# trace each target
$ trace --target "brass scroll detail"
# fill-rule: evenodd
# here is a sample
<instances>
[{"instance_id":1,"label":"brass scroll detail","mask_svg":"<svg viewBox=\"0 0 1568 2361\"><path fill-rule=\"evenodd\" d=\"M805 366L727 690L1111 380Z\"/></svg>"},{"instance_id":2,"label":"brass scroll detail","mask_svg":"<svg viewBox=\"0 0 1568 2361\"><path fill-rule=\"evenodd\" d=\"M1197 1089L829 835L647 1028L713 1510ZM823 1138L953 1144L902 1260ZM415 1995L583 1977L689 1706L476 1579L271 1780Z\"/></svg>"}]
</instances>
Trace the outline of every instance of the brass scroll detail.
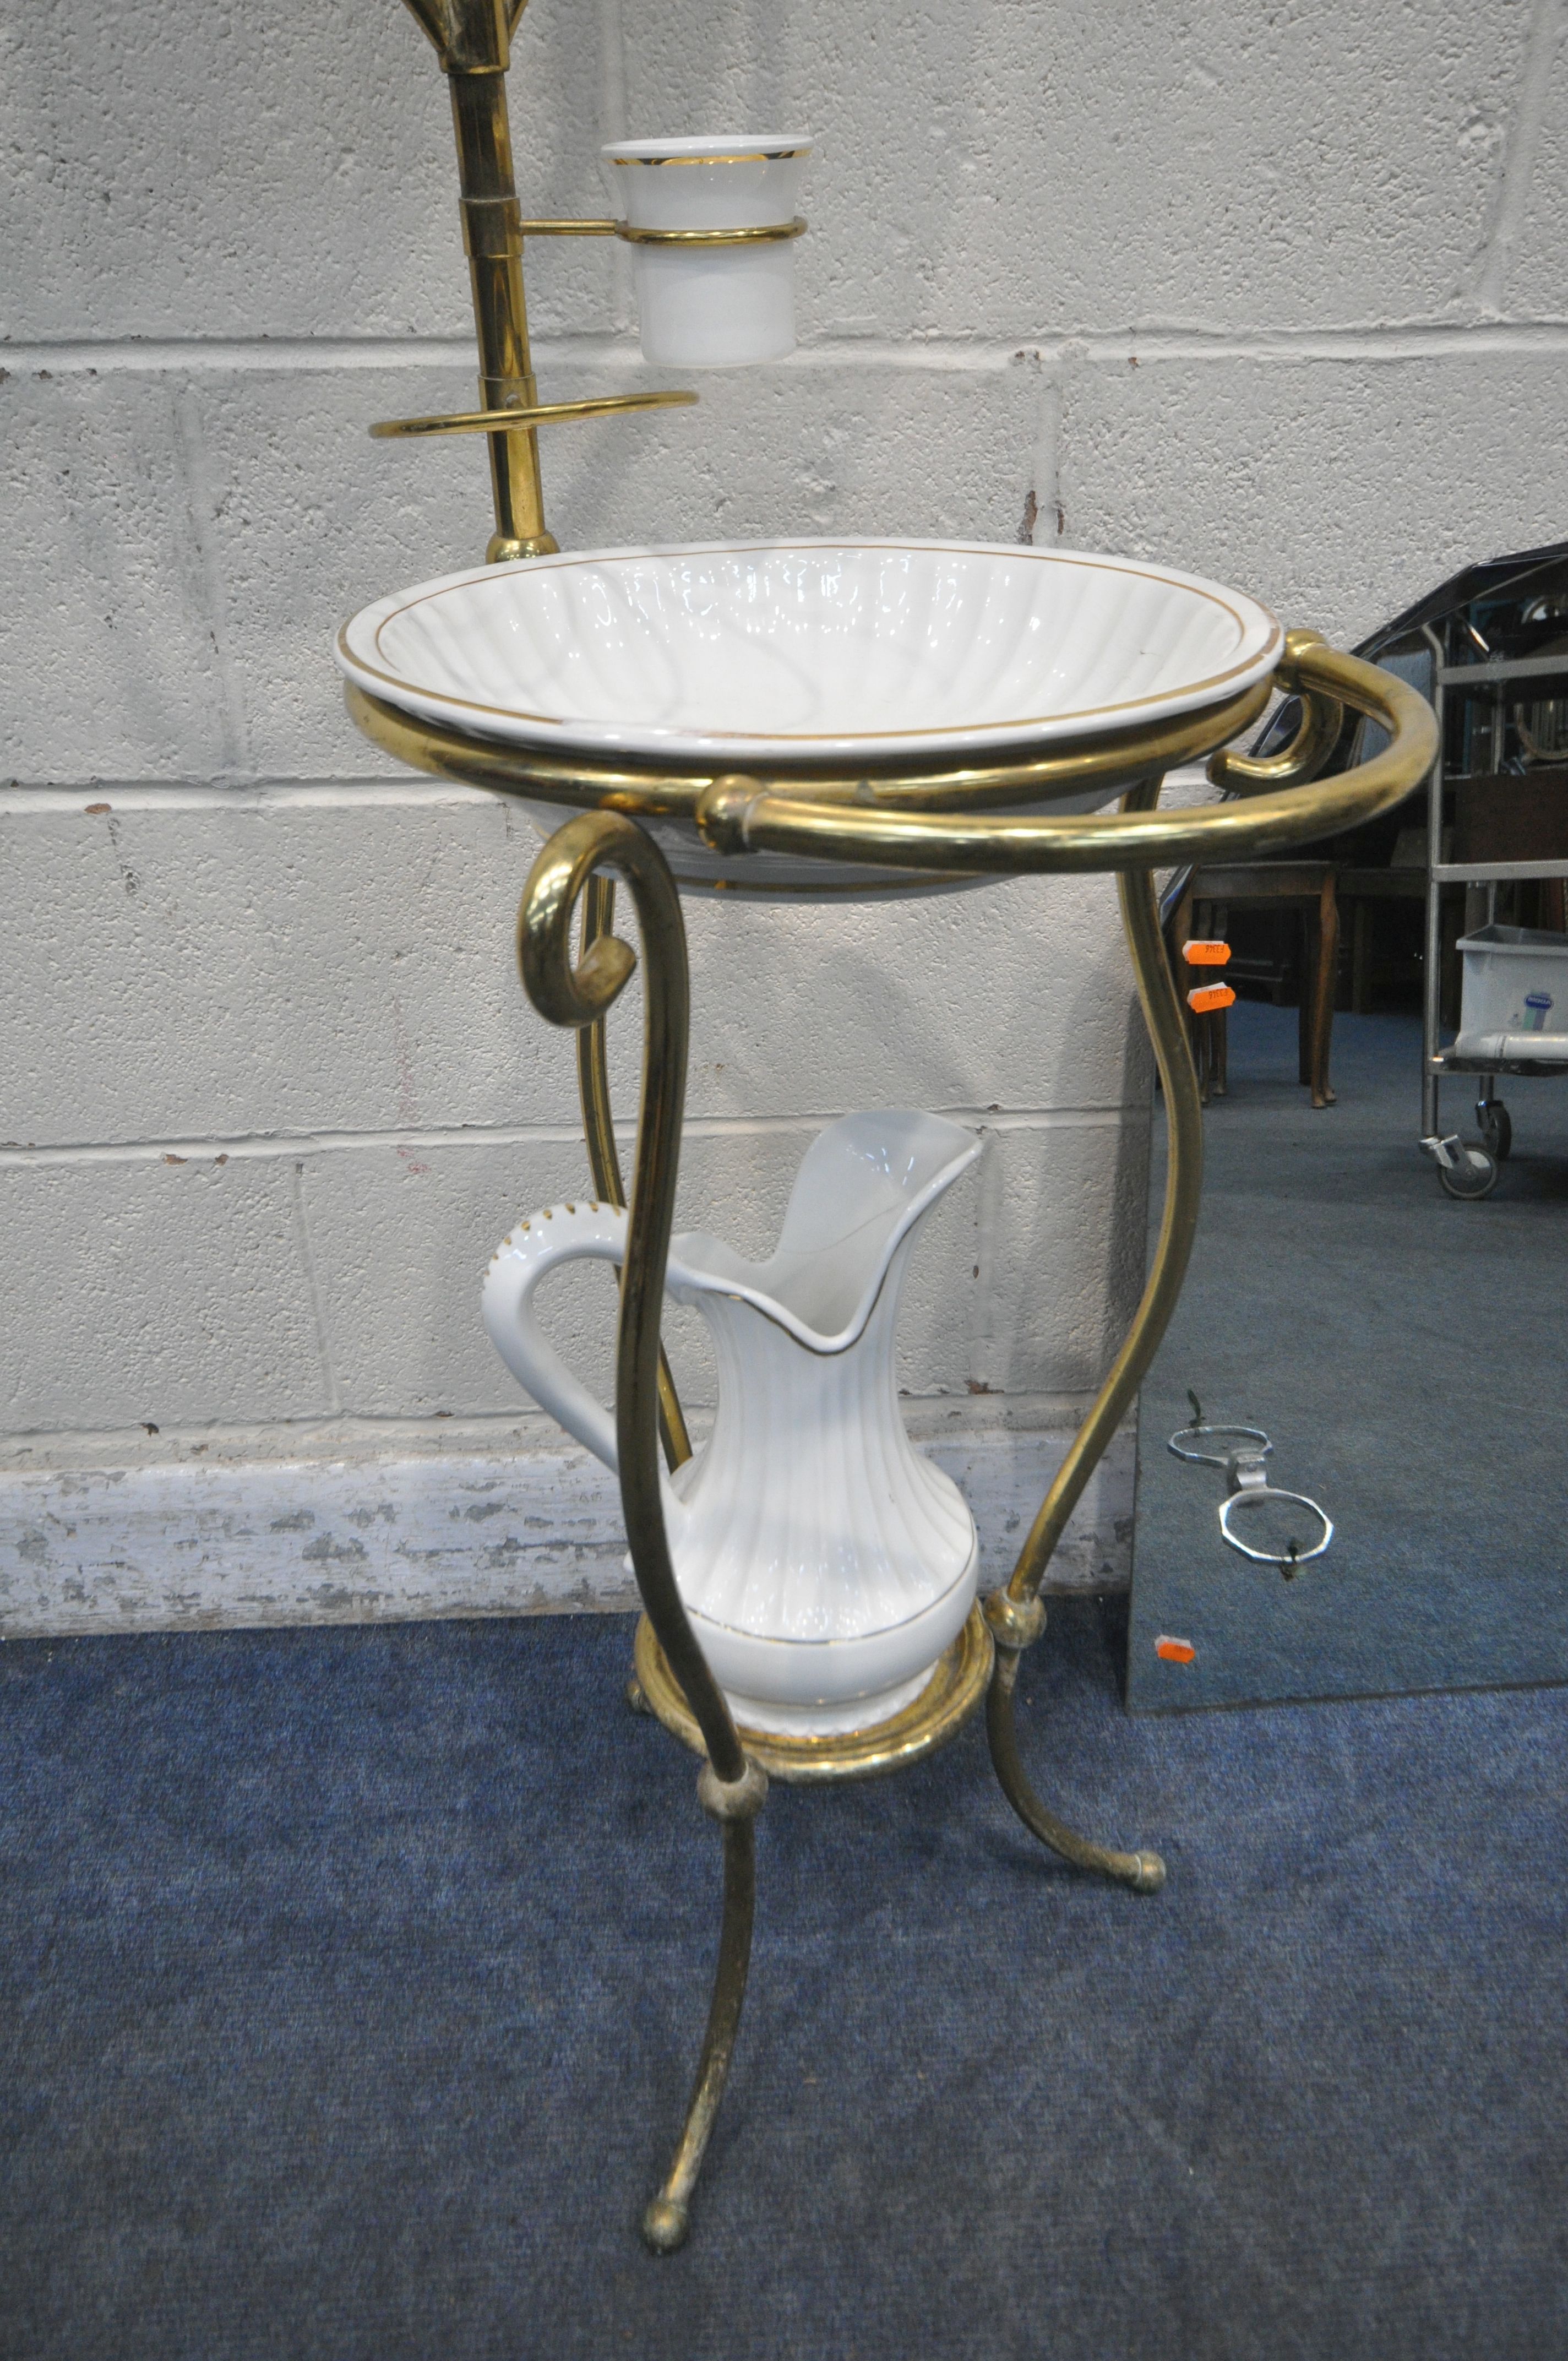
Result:
<instances>
[{"instance_id":1,"label":"brass scroll detail","mask_svg":"<svg viewBox=\"0 0 1568 2361\"><path fill-rule=\"evenodd\" d=\"M1206 767L1212 783L1234 794L1250 796L1273 789L1296 788L1313 781L1333 751L1342 731L1345 704L1318 688L1300 686L1299 661L1310 648L1327 646L1318 632L1293 631L1287 634L1285 662L1275 675L1283 686L1288 668L1292 668L1302 709L1299 726L1288 743L1271 757L1246 756L1225 749L1214 753Z\"/></svg>"},{"instance_id":2,"label":"brass scroll detail","mask_svg":"<svg viewBox=\"0 0 1568 2361\"><path fill-rule=\"evenodd\" d=\"M690 986L685 933L676 890L663 855L637 824L613 813L597 813L569 820L541 851L523 890L517 928L518 961L528 998L547 1021L574 1030L593 1025L606 1015L636 968L635 954L613 931L598 934L573 964L570 933L577 905L597 869L612 868L630 887L643 944L645 1021L642 1082L617 1336L616 1427L620 1489L636 1581L661 1647L696 1717L716 1774L728 1784L742 1777L747 1763L729 1710L693 1631L676 1585L663 1510L657 1415L661 1313L674 1208L685 1091Z\"/></svg>"}]
</instances>

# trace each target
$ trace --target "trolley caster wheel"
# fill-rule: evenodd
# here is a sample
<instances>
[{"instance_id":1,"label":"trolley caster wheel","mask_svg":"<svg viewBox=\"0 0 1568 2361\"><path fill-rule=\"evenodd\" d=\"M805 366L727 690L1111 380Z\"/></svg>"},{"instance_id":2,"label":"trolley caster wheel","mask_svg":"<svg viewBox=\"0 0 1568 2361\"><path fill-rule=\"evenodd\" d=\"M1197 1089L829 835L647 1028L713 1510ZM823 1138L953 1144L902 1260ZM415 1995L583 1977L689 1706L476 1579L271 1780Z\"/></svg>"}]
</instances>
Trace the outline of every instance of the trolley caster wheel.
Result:
<instances>
[{"instance_id":1,"label":"trolley caster wheel","mask_svg":"<svg viewBox=\"0 0 1568 2361\"><path fill-rule=\"evenodd\" d=\"M1489 1195L1497 1184L1500 1172L1499 1164L1483 1148L1468 1143L1462 1143L1452 1164L1439 1164L1438 1176L1442 1189L1453 1198L1464 1201L1477 1201Z\"/></svg>"},{"instance_id":2,"label":"trolley caster wheel","mask_svg":"<svg viewBox=\"0 0 1568 2361\"><path fill-rule=\"evenodd\" d=\"M1512 1144L1511 1118L1505 1104L1498 1099L1483 1099L1476 1102L1476 1112L1482 1145L1494 1160L1499 1164L1509 1157Z\"/></svg>"}]
</instances>

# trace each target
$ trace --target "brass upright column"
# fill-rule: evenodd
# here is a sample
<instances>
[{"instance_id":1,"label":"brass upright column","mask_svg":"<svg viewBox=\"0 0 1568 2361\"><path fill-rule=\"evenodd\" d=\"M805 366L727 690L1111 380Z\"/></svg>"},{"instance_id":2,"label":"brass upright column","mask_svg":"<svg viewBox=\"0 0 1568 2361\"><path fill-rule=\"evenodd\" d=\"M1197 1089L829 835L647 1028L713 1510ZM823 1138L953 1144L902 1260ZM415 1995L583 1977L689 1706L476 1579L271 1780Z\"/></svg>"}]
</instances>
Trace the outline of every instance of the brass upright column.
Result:
<instances>
[{"instance_id":1,"label":"brass upright column","mask_svg":"<svg viewBox=\"0 0 1568 2361\"><path fill-rule=\"evenodd\" d=\"M525 0L407 0L411 11L434 45L449 83L459 165L460 204L480 361L479 392L483 411L535 408L538 395L532 369L521 267L521 215L514 183L505 79L512 31ZM485 554L492 563L554 553L559 545L544 527L536 429L523 426L488 435L496 528Z\"/></svg>"}]
</instances>

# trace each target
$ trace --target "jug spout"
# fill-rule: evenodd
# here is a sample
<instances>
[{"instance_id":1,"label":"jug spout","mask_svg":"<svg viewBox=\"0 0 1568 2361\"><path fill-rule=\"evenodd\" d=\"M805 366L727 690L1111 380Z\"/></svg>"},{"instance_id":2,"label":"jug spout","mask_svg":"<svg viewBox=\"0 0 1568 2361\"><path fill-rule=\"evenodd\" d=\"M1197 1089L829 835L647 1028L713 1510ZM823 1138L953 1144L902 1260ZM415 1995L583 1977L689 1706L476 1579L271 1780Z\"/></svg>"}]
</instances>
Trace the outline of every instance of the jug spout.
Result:
<instances>
[{"instance_id":1,"label":"jug spout","mask_svg":"<svg viewBox=\"0 0 1568 2361\"><path fill-rule=\"evenodd\" d=\"M974 1133L947 1119L914 1110L851 1114L826 1128L809 1147L796 1175L775 1252L766 1262L752 1264L707 1233L687 1233L672 1239L668 1284L680 1301L718 1293L749 1301L813 1353L837 1354L854 1345L866 1327L902 1243L981 1151Z\"/></svg>"}]
</instances>

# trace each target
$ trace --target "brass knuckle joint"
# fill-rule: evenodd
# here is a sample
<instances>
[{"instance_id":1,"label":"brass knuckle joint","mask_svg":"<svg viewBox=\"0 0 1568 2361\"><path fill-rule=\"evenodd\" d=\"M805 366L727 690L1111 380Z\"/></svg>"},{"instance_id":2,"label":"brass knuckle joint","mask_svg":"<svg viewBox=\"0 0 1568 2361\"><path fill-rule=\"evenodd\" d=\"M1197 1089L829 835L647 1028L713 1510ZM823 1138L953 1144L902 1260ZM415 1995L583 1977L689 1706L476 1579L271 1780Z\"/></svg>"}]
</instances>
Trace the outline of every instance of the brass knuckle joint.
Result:
<instances>
[{"instance_id":1,"label":"brass knuckle joint","mask_svg":"<svg viewBox=\"0 0 1568 2361\"><path fill-rule=\"evenodd\" d=\"M718 780L698 797L695 814L696 823L704 841L713 850L723 854L744 854L751 850L747 834L747 821L752 807L763 792L757 782L731 774Z\"/></svg>"},{"instance_id":2,"label":"brass knuckle joint","mask_svg":"<svg viewBox=\"0 0 1568 2361\"><path fill-rule=\"evenodd\" d=\"M1311 649L1327 647L1329 643L1324 634L1310 627L1293 627L1286 631L1284 638L1284 654L1276 673L1288 670L1294 674L1295 668Z\"/></svg>"},{"instance_id":3,"label":"brass knuckle joint","mask_svg":"<svg viewBox=\"0 0 1568 2361\"><path fill-rule=\"evenodd\" d=\"M699 1802L710 1816L719 1821L742 1821L754 1818L763 1806L768 1789L768 1777L762 1766L748 1757L740 1778L732 1782L720 1781L708 1762L704 1763L697 1775L696 1787Z\"/></svg>"},{"instance_id":4,"label":"brass knuckle joint","mask_svg":"<svg viewBox=\"0 0 1568 2361\"><path fill-rule=\"evenodd\" d=\"M985 1596L981 1609L997 1647L1017 1654L1039 1639L1047 1625L1047 1612L1043 1600L1036 1595L1022 1601L1014 1598L1008 1590L1001 1589Z\"/></svg>"},{"instance_id":5,"label":"brass knuckle joint","mask_svg":"<svg viewBox=\"0 0 1568 2361\"><path fill-rule=\"evenodd\" d=\"M547 533L524 537L499 533L492 536L487 546L486 560L488 564L502 564L556 553L558 545L554 537Z\"/></svg>"},{"instance_id":6,"label":"brass knuckle joint","mask_svg":"<svg viewBox=\"0 0 1568 2361\"><path fill-rule=\"evenodd\" d=\"M467 197L459 201L465 251L471 257L512 257L521 253L521 207L515 195L490 197Z\"/></svg>"}]
</instances>

